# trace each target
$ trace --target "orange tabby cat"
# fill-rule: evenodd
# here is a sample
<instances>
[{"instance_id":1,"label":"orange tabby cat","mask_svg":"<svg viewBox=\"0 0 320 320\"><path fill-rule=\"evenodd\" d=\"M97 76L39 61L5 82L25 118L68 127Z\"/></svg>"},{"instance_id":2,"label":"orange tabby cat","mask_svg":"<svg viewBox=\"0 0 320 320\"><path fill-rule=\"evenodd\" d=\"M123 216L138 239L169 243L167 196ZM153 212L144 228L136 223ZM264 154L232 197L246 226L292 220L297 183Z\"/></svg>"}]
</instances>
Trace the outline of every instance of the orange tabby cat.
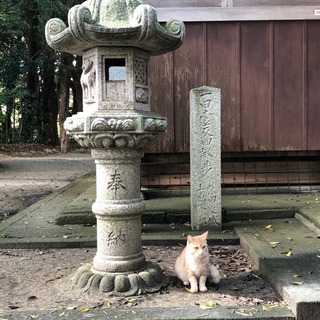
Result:
<instances>
[{"instance_id":1,"label":"orange tabby cat","mask_svg":"<svg viewBox=\"0 0 320 320\"><path fill-rule=\"evenodd\" d=\"M176 261L175 268L176 273L178 278L182 280L184 285L191 285L190 292L194 293L198 291L198 280L199 282L199 290L203 292L207 291L206 282L207 278L210 283L219 283L220 277L218 269L210 264L209 259L209 255L207 243L206 239L208 234L208 231L201 235L193 237L188 234L187 241L187 245L179 256Z\"/></svg>"}]
</instances>

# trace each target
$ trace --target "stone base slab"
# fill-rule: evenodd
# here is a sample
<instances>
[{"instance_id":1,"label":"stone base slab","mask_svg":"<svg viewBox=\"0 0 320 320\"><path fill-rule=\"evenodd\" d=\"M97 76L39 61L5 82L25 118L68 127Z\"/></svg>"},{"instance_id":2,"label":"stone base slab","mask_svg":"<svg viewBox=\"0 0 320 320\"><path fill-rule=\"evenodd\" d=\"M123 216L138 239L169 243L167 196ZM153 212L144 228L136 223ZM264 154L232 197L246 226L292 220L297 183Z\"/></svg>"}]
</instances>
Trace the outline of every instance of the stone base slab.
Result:
<instances>
[{"instance_id":1,"label":"stone base slab","mask_svg":"<svg viewBox=\"0 0 320 320\"><path fill-rule=\"evenodd\" d=\"M156 292L165 287L169 284L169 278L164 275L158 264L147 261L146 264L146 268L142 271L133 273L125 274L110 273L102 274L96 273L92 271L92 264L85 264L78 269L72 279L72 283L75 289L77 289L86 294L91 295L120 296L124 296L124 297Z\"/></svg>"}]
</instances>

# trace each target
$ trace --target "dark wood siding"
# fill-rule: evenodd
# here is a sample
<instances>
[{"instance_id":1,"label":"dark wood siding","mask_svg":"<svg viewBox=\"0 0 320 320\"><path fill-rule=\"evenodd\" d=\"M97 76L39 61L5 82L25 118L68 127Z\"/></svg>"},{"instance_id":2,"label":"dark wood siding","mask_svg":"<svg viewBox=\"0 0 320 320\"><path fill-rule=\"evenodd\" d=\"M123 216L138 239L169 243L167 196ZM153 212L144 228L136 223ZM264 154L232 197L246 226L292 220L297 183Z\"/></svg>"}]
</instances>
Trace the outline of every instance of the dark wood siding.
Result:
<instances>
[{"instance_id":1,"label":"dark wood siding","mask_svg":"<svg viewBox=\"0 0 320 320\"><path fill-rule=\"evenodd\" d=\"M239 37L240 23L225 22L227 23L221 23L207 24L207 84L213 87L217 87L221 89L221 117L223 120L221 125L222 145L222 150L236 150L240 149L240 103L239 96L240 81L239 46Z\"/></svg>"},{"instance_id":2,"label":"dark wood siding","mask_svg":"<svg viewBox=\"0 0 320 320\"><path fill-rule=\"evenodd\" d=\"M306 127L307 135L307 149L314 150L320 149L320 79L320 43L319 39L320 31L320 22L316 21L311 21L307 23L307 70L306 70L308 77L306 81L306 86L307 90L306 95L307 107L306 117L307 129Z\"/></svg>"},{"instance_id":3,"label":"dark wood siding","mask_svg":"<svg viewBox=\"0 0 320 320\"><path fill-rule=\"evenodd\" d=\"M186 23L187 33L185 42L181 48L167 55L152 58L151 69L153 92L151 110L167 117L169 122L168 132L150 152L189 152L189 91L204 84L221 88L222 102L222 151L270 151L293 150L320 150L320 38L320 21L265 21L237 22L204 22Z\"/></svg>"}]
</instances>

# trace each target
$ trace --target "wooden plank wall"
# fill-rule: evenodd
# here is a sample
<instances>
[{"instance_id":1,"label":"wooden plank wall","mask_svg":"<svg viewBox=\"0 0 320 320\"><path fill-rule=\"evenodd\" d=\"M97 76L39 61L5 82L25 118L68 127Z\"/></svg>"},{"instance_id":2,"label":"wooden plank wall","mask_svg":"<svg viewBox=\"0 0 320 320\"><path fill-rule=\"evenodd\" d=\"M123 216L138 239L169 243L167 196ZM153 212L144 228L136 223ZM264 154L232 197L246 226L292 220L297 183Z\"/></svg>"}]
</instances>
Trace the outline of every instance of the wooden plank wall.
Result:
<instances>
[{"instance_id":1,"label":"wooden plank wall","mask_svg":"<svg viewBox=\"0 0 320 320\"><path fill-rule=\"evenodd\" d=\"M206 85L222 88L222 152L298 150L320 150L320 76L320 20L312 21L265 21L235 22L194 22L186 23L186 39L182 47L172 53L162 56L151 58L152 105L152 110L168 118L169 125L167 134L159 142L147 152L174 153L189 152L189 91L193 88Z\"/></svg>"}]
</instances>

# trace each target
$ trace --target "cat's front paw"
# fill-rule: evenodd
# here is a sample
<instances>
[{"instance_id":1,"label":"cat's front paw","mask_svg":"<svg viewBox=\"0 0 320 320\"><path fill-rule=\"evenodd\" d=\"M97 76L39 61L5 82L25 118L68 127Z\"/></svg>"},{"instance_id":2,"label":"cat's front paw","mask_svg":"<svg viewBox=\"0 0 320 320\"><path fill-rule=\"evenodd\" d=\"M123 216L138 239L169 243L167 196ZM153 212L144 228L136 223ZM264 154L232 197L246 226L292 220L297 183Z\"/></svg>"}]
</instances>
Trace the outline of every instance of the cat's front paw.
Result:
<instances>
[{"instance_id":1,"label":"cat's front paw","mask_svg":"<svg viewBox=\"0 0 320 320\"><path fill-rule=\"evenodd\" d=\"M190 290L191 293L195 293L198 292L198 288L196 287L191 287Z\"/></svg>"},{"instance_id":2,"label":"cat's front paw","mask_svg":"<svg viewBox=\"0 0 320 320\"><path fill-rule=\"evenodd\" d=\"M186 287L187 285L188 287L189 283L188 281L184 281L183 283Z\"/></svg>"},{"instance_id":3,"label":"cat's front paw","mask_svg":"<svg viewBox=\"0 0 320 320\"><path fill-rule=\"evenodd\" d=\"M202 292L206 292L208 290L207 287L203 286L204 287L200 287L200 291Z\"/></svg>"}]
</instances>

